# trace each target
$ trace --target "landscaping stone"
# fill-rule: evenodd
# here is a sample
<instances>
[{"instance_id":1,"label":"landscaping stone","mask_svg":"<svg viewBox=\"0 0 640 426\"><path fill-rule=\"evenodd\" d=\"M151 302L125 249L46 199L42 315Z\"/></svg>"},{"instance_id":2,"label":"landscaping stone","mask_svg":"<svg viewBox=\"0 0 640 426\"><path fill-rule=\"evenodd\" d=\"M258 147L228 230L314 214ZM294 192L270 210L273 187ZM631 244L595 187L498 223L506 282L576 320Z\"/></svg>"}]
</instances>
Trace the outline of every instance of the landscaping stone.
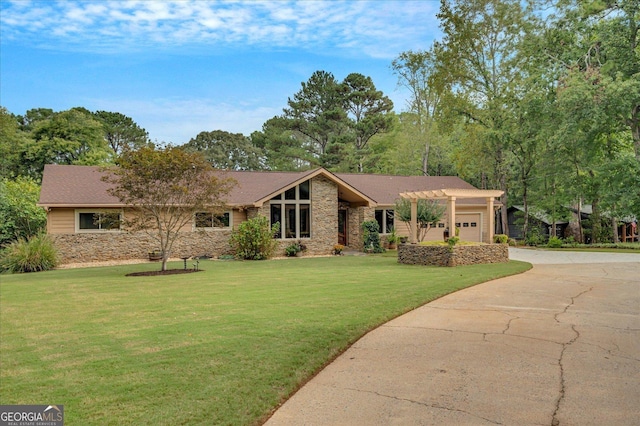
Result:
<instances>
[{"instance_id":1,"label":"landscaping stone","mask_svg":"<svg viewBox=\"0 0 640 426\"><path fill-rule=\"evenodd\" d=\"M493 263L503 263L509 261L508 245L503 244L458 245L451 248L447 246L433 245L401 244L398 248L398 263L408 264L434 266L454 266L478 264Z\"/></svg>"}]
</instances>

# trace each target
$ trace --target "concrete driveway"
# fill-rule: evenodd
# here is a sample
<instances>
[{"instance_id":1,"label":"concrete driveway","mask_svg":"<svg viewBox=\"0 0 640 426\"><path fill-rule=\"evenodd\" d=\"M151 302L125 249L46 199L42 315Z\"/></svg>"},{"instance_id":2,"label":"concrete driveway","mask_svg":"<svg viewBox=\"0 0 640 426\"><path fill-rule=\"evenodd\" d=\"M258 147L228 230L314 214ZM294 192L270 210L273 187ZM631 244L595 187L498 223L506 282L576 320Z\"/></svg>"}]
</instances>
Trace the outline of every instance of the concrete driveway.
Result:
<instances>
[{"instance_id":1,"label":"concrete driveway","mask_svg":"<svg viewBox=\"0 0 640 426\"><path fill-rule=\"evenodd\" d=\"M510 252L511 258L535 263L533 269L523 274L493 281L451 294L393 320L366 335L301 389L275 412L266 425L640 425L640 254L576 253L535 251L515 249Z\"/></svg>"}]
</instances>

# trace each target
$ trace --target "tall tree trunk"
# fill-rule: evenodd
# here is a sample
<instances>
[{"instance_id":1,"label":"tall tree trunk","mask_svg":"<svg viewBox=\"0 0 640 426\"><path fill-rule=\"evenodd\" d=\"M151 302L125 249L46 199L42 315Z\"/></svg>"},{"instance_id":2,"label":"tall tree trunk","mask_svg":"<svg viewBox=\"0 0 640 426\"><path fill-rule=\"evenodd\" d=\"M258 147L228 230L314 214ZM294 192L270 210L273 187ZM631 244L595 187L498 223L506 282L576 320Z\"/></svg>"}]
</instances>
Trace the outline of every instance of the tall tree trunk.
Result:
<instances>
[{"instance_id":1,"label":"tall tree trunk","mask_svg":"<svg viewBox=\"0 0 640 426\"><path fill-rule=\"evenodd\" d=\"M634 107L632 111L631 118L627 120L627 124L628 124L631 130L634 146L635 155L636 159L640 161L640 104Z\"/></svg>"},{"instance_id":2,"label":"tall tree trunk","mask_svg":"<svg viewBox=\"0 0 640 426\"><path fill-rule=\"evenodd\" d=\"M523 228L523 236L526 240L527 231L528 233L529 221L529 209L527 195L526 186L523 192L524 219Z\"/></svg>"},{"instance_id":3,"label":"tall tree trunk","mask_svg":"<svg viewBox=\"0 0 640 426\"><path fill-rule=\"evenodd\" d=\"M505 173L502 173L500 177L500 189L504 192L501 198L502 205L501 209L501 213L502 233L509 236L508 216L507 211L508 204L507 189L507 177Z\"/></svg>"},{"instance_id":4,"label":"tall tree trunk","mask_svg":"<svg viewBox=\"0 0 640 426\"><path fill-rule=\"evenodd\" d=\"M582 206L582 197L580 197L578 203L577 213L578 229L578 236L579 242L583 244L585 243L583 229L581 216Z\"/></svg>"},{"instance_id":5,"label":"tall tree trunk","mask_svg":"<svg viewBox=\"0 0 640 426\"><path fill-rule=\"evenodd\" d=\"M598 243L600 238L601 230L601 218L599 204L599 200L595 199L592 202L591 227L591 243Z\"/></svg>"},{"instance_id":6,"label":"tall tree trunk","mask_svg":"<svg viewBox=\"0 0 640 426\"><path fill-rule=\"evenodd\" d=\"M425 144L425 150L423 156L422 167L422 171L424 176L429 176L428 168L430 149L430 144L428 140Z\"/></svg>"}]
</instances>

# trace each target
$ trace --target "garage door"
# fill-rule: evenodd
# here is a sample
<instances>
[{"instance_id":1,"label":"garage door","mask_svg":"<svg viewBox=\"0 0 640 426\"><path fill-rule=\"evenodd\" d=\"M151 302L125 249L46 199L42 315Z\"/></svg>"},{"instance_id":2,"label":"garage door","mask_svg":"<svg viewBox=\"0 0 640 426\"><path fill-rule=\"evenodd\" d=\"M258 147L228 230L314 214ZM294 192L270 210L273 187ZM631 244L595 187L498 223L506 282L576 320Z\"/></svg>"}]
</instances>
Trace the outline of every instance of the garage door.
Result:
<instances>
[{"instance_id":1,"label":"garage door","mask_svg":"<svg viewBox=\"0 0 640 426\"><path fill-rule=\"evenodd\" d=\"M481 215L476 213L473 214L462 214L456 215L456 225L460 230L459 236L461 240L466 241L474 241L481 242Z\"/></svg>"}]
</instances>

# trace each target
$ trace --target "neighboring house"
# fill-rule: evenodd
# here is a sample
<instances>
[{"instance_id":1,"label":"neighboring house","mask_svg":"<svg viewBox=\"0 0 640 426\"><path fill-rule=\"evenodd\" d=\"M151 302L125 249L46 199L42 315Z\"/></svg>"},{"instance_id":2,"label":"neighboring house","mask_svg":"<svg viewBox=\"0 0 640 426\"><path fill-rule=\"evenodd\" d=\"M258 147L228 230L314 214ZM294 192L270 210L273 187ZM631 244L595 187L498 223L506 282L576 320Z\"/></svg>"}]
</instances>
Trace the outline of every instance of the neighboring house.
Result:
<instances>
[{"instance_id":1,"label":"neighboring house","mask_svg":"<svg viewBox=\"0 0 640 426\"><path fill-rule=\"evenodd\" d=\"M214 219L210 212L199 212L183 237L178 240L172 251L174 257L207 255L213 257L230 252L229 240L232 230L245 220L261 215L269 218L271 223L280 222L281 228L278 236L281 251L294 241L302 240L308 248L308 254L330 254L337 243L356 249L362 249L361 223L367 220L378 220L383 237L394 228L399 235L410 235L406 223L395 220L393 207L401 192L447 189L476 189L458 177L401 176L332 173L322 168L303 172L251 172L229 171L223 174L236 180L237 184L225 200L229 210ZM108 194L109 184L101 180L102 173L98 167L84 166L47 165L44 170L41 194L39 205L47 210L47 231L54 239L62 258L62 263L145 258L150 251L158 248L151 237L143 233L130 233L95 219L106 213L127 214L127 208L116 198ZM484 198L458 200L455 216L462 240L489 242L487 202ZM429 240L442 240L445 223L445 218L426 235Z\"/></svg>"},{"instance_id":2,"label":"neighboring house","mask_svg":"<svg viewBox=\"0 0 640 426\"><path fill-rule=\"evenodd\" d=\"M534 207L529 207L529 231L536 229L540 235L549 238L552 234L553 221L548 214ZM513 206L508 208L507 212L508 216L509 234L509 238L520 239L524 239L527 237L523 234L524 206ZM565 231L569 223L566 221L555 221L556 231L556 236L561 238L565 236Z\"/></svg>"}]
</instances>

